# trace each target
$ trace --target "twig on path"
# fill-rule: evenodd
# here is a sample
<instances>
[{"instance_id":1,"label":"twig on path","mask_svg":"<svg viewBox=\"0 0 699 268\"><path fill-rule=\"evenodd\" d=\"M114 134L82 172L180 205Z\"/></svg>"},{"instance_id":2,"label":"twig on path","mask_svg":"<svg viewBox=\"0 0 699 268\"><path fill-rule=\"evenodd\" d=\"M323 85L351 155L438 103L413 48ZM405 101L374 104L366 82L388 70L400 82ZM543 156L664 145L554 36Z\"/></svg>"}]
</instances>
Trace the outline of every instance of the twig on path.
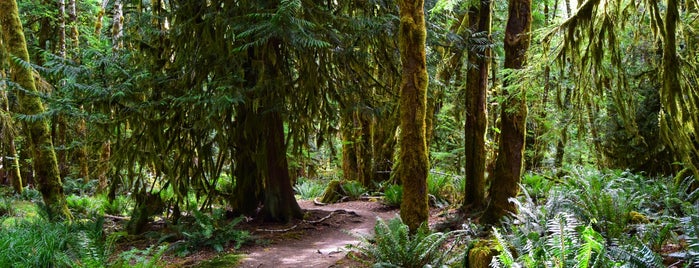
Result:
<instances>
[{"instance_id":1,"label":"twig on path","mask_svg":"<svg viewBox=\"0 0 699 268\"><path fill-rule=\"evenodd\" d=\"M313 199L313 203L318 206L325 206L329 204L318 201L318 197L317 197Z\"/></svg>"},{"instance_id":2,"label":"twig on path","mask_svg":"<svg viewBox=\"0 0 699 268\"><path fill-rule=\"evenodd\" d=\"M308 221L304 220L305 223L313 224L317 224L322 222L328 219L333 216L336 212L347 212L344 210L337 210L333 211L326 216L318 220L312 221Z\"/></svg>"},{"instance_id":3,"label":"twig on path","mask_svg":"<svg viewBox=\"0 0 699 268\"><path fill-rule=\"evenodd\" d=\"M118 216L105 214L104 217L107 218L118 220L130 220L130 217L128 217Z\"/></svg>"},{"instance_id":4,"label":"twig on path","mask_svg":"<svg viewBox=\"0 0 699 268\"><path fill-rule=\"evenodd\" d=\"M349 213L349 212L343 209L339 209L331 212L326 216L318 220L308 221L310 220L305 220L301 221L304 223L311 224L317 224L322 222L332 217L334 214L339 213ZM287 232L296 229L298 226L298 224L295 225L289 228L283 229L258 229L255 231L262 232L269 232L273 233L280 232Z\"/></svg>"},{"instance_id":5,"label":"twig on path","mask_svg":"<svg viewBox=\"0 0 699 268\"><path fill-rule=\"evenodd\" d=\"M280 230L274 229L258 229L255 231L262 232L287 232L292 230L298 227L298 224L286 229L278 229Z\"/></svg>"}]
</instances>

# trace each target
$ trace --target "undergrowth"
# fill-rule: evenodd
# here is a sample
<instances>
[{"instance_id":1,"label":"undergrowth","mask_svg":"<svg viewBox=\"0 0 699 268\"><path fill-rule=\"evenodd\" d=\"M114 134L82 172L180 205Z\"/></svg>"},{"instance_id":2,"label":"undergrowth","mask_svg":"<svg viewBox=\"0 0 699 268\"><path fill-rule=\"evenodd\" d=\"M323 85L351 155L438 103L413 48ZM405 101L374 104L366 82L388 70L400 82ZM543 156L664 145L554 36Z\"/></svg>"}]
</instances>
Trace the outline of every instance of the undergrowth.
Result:
<instances>
[{"instance_id":1,"label":"undergrowth","mask_svg":"<svg viewBox=\"0 0 699 268\"><path fill-rule=\"evenodd\" d=\"M407 226L398 217L390 220L387 223L381 219L378 219L374 229L375 232L373 236L361 236L362 243L356 247L350 247L350 249L356 249L363 254L373 259L374 263L374 267L404 267L408 268L417 267L440 267L457 264L462 258L458 250L453 250L458 246L463 246L461 236L462 232L458 231L446 232L432 232L424 225L419 228L416 233L411 235ZM449 245L445 245L449 239L453 239Z\"/></svg>"},{"instance_id":2,"label":"undergrowth","mask_svg":"<svg viewBox=\"0 0 699 268\"><path fill-rule=\"evenodd\" d=\"M173 245L172 248L177 255L184 256L188 255L197 250L208 247L221 252L231 244L236 249L249 240L250 236L248 232L235 229L236 225L245 218L239 217L227 223L222 213L213 213L214 216L194 210L191 218L183 218L178 224L174 226L177 236L182 236L183 240ZM161 241L168 239L168 237L162 237Z\"/></svg>"},{"instance_id":3,"label":"undergrowth","mask_svg":"<svg viewBox=\"0 0 699 268\"><path fill-rule=\"evenodd\" d=\"M325 187L323 184L317 181L304 178L299 178L295 186L293 187L296 194L300 196L301 199L309 200L318 197L322 194Z\"/></svg>"}]
</instances>

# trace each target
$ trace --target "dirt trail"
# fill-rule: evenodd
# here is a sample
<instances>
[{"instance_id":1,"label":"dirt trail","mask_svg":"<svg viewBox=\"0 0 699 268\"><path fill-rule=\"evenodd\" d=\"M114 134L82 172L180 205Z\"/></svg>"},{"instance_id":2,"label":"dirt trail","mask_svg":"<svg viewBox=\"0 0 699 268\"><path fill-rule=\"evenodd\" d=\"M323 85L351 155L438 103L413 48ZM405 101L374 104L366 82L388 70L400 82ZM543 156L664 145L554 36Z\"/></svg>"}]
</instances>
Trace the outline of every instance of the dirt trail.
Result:
<instances>
[{"instance_id":1,"label":"dirt trail","mask_svg":"<svg viewBox=\"0 0 699 268\"><path fill-rule=\"evenodd\" d=\"M326 219L319 223L310 225L304 224L291 230L282 232L258 231L259 235L274 233L269 244L249 247L241 250L247 255L239 267L350 267L355 265L348 263L343 264L346 251L343 250L347 244L358 244L359 240L350 234L372 234L377 217L384 219L389 219L397 216L398 210L390 210L378 202L363 202L357 201L332 204L325 206L317 206L308 201L299 201L299 205L310 214L325 215ZM328 212L337 211L328 217ZM278 230L288 229L276 227ZM259 229L272 230L264 227Z\"/></svg>"}]
</instances>

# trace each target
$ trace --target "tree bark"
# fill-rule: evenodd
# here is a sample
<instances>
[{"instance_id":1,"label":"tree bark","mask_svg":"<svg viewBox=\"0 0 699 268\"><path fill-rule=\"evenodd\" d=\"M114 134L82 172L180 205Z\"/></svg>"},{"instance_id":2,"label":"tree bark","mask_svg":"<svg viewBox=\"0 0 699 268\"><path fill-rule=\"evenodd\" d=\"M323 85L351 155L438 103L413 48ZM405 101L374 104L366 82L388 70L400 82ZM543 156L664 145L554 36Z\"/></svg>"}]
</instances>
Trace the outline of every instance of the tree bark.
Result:
<instances>
[{"instance_id":1,"label":"tree bark","mask_svg":"<svg viewBox=\"0 0 699 268\"><path fill-rule=\"evenodd\" d=\"M98 182L97 193L104 193L108 186L108 182L107 175L109 171L110 166L111 150L111 143L109 139L102 144L100 156L98 164L96 169Z\"/></svg>"},{"instance_id":2,"label":"tree bark","mask_svg":"<svg viewBox=\"0 0 699 268\"><path fill-rule=\"evenodd\" d=\"M77 15L77 9L76 0L68 0L67 10L68 18L69 39L71 41L70 48L71 54L73 59L76 59L79 51L79 35Z\"/></svg>"},{"instance_id":3,"label":"tree bark","mask_svg":"<svg viewBox=\"0 0 699 268\"><path fill-rule=\"evenodd\" d=\"M240 105L236 113L236 150L235 154L236 194L233 204L234 208L243 214L254 215L260 204L263 208L259 212L264 219L274 221L283 222L303 217L301 210L295 199L288 167L284 129L284 123L280 110L282 105L277 103L273 91L276 84L271 82L281 76L280 62L276 60L281 58L280 44L279 40L273 39L261 46L248 49L247 62L244 66L245 88L257 88L247 94L249 99L264 102L260 107L253 107L247 104Z\"/></svg>"},{"instance_id":4,"label":"tree bark","mask_svg":"<svg viewBox=\"0 0 699 268\"><path fill-rule=\"evenodd\" d=\"M58 0L58 53L60 57L65 58L66 56L66 15L65 0Z\"/></svg>"},{"instance_id":5,"label":"tree bark","mask_svg":"<svg viewBox=\"0 0 699 268\"><path fill-rule=\"evenodd\" d=\"M424 13L424 1L399 0L400 26L398 36L402 70L399 107L400 111L400 125L399 144L400 148L399 163L394 171L396 178L400 178L403 183L403 200L401 206L400 217L413 233L424 223L428 220L427 178L429 167L425 125L428 78L426 67L426 31Z\"/></svg>"},{"instance_id":6,"label":"tree bark","mask_svg":"<svg viewBox=\"0 0 699 268\"><path fill-rule=\"evenodd\" d=\"M244 215L255 216L258 208L261 203L263 187L262 182L257 174L258 170L256 160L259 159L257 147L259 142L259 137L255 134L247 134L246 131L256 128L252 108L245 104L237 106L234 140L235 148L234 159L235 166L234 171L236 183L232 203L233 210Z\"/></svg>"},{"instance_id":7,"label":"tree bark","mask_svg":"<svg viewBox=\"0 0 699 268\"><path fill-rule=\"evenodd\" d=\"M265 138L264 146L266 154L266 169L261 171L266 173L264 177L265 181L264 202L263 201L262 215L264 219L277 222L287 222L292 219L301 219L303 215L294 195L289 174L283 125L283 121L279 112L273 111L264 115L265 128L262 131Z\"/></svg>"},{"instance_id":8,"label":"tree bark","mask_svg":"<svg viewBox=\"0 0 699 268\"><path fill-rule=\"evenodd\" d=\"M66 203L55 153L51 140L48 122L44 117L40 118L26 122L26 128L33 157L33 161L38 182L37 184L52 220L64 218L73 219ZM0 23L2 27L3 37L9 53L28 63L29 56L21 22L19 17L17 4L15 0L0 1ZM32 71L18 64L14 61L11 61L10 69L11 73L11 79L26 90L29 94L19 91L17 95L22 112L28 115L38 115L44 112L44 108L40 98L34 94L37 90Z\"/></svg>"},{"instance_id":9,"label":"tree bark","mask_svg":"<svg viewBox=\"0 0 699 268\"><path fill-rule=\"evenodd\" d=\"M521 87L521 91L518 95L505 89L502 93L505 100L502 104L501 113L501 132L498 153L489 193L491 203L484 215L484 222L497 223L501 217L510 212L517 212L514 204L509 202L509 198L515 197L519 191L519 183L522 171L526 126L527 109L525 88ZM508 20L505 33L504 47L505 51L505 59L504 68L509 69L523 69L530 42L530 36L532 16L531 11L531 0L509 0ZM506 78L503 87L506 89L513 82Z\"/></svg>"},{"instance_id":10,"label":"tree bark","mask_svg":"<svg viewBox=\"0 0 699 268\"><path fill-rule=\"evenodd\" d=\"M8 120L5 122L0 122L0 140L4 141L6 150L5 155L2 155L3 161L2 165L4 165L6 170L10 170L6 173L9 178L14 190L17 194L21 194L23 190L23 185L19 162L19 156L16 149L15 140L16 132L13 126L13 120L10 115L10 109L6 83L0 83L0 112L5 113L4 120ZM0 79L5 79L7 76L6 71L9 65L9 58L1 37L0 39Z\"/></svg>"},{"instance_id":11,"label":"tree bark","mask_svg":"<svg viewBox=\"0 0 699 268\"><path fill-rule=\"evenodd\" d=\"M112 25L112 31L113 49L116 50L121 49L123 46L122 42L123 28L123 7L122 0L115 0L114 5L114 11Z\"/></svg>"},{"instance_id":12,"label":"tree bark","mask_svg":"<svg viewBox=\"0 0 699 268\"><path fill-rule=\"evenodd\" d=\"M354 109L343 109L341 116L341 125L342 151L342 164L343 178L346 180L355 180L358 176L359 169L355 147L356 147L355 128L356 128L354 120Z\"/></svg>"},{"instance_id":13,"label":"tree bark","mask_svg":"<svg viewBox=\"0 0 699 268\"><path fill-rule=\"evenodd\" d=\"M485 138L488 123L487 114L487 96L489 67L491 48L486 48L482 55L470 50L468 57L469 61L475 67L468 70L465 87L466 105L465 130L464 134L465 144L465 177L466 181L465 196L462 209L483 210L485 203L485 171L487 156ZM481 0L477 9L470 9L478 13L470 23L476 32L486 32L490 37L491 19L491 0Z\"/></svg>"}]
</instances>

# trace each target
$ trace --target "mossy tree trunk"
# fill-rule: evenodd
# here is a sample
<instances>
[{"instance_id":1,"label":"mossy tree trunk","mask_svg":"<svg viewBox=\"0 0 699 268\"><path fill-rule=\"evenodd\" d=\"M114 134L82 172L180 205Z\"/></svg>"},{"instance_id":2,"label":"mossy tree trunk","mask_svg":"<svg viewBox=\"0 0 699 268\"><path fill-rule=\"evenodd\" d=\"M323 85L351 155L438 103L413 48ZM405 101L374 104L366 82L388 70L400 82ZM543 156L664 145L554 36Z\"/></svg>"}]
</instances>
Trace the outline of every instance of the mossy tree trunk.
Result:
<instances>
[{"instance_id":1,"label":"mossy tree trunk","mask_svg":"<svg viewBox=\"0 0 699 268\"><path fill-rule=\"evenodd\" d=\"M481 54L473 51L469 52L468 59L473 67L468 70L465 88L466 104L465 131L464 135L465 141L465 177L466 181L465 196L462 209L482 210L485 203L485 170L487 157L486 146L486 132L488 123L487 112L487 97L489 66L491 50L488 46ZM486 32L489 36L491 25L491 0L481 0L476 7L471 9L470 23L474 32Z\"/></svg>"},{"instance_id":2,"label":"mossy tree trunk","mask_svg":"<svg viewBox=\"0 0 699 268\"><path fill-rule=\"evenodd\" d=\"M356 121L359 126L355 149L358 162L358 175L357 180L365 187L369 188L373 186L372 177L372 165L373 161L372 152L372 115L358 110L355 114Z\"/></svg>"},{"instance_id":3,"label":"mossy tree trunk","mask_svg":"<svg viewBox=\"0 0 699 268\"><path fill-rule=\"evenodd\" d=\"M16 131L13 120L11 117L9 102L7 91L8 89L6 83L0 83L0 115L2 116L0 124L0 148L4 147L6 151L0 151L5 153L2 156L3 165L8 172L6 173L10 180L11 185L17 194L21 194L23 190L22 176L21 175L19 161L19 156L17 153L15 142ZM9 66L9 59L3 43L2 38L0 38L0 79L6 79L6 71Z\"/></svg>"},{"instance_id":4,"label":"mossy tree trunk","mask_svg":"<svg viewBox=\"0 0 699 268\"><path fill-rule=\"evenodd\" d=\"M86 183L90 181L89 157L89 149L86 142L87 136L87 124L85 119L79 119L77 123L74 125L75 131L80 141L80 145L76 149L74 154L79 166L78 177L84 179L82 180ZM70 42L69 53L74 62L80 62L80 48L78 23L78 13L76 0L68 0L66 8L68 17L67 30ZM81 104L80 108L81 112L84 112L84 108Z\"/></svg>"},{"instance_id":5,"label":"mossy tree trunk","mask_svg":"<svg viewBox=\"0 0 699 268\"><path fill-rule=\"evenodd\" d=\"M398 0L400 25L398 38L402 67L399 107L400 111L400 131L398 143L400 147L399 162L394 172L394 176L401 179L403 184L403 200L401 206L400 215L404 223L409 226L411 232L415 232L421 224L426 223L428 219L427 178L429 167L425 125L428 77L426 67L426 33L424 13L424 1Z\"/></svg>"},{"instance_id":6,"label":"mossy tree trunk","mask_svg":"<svg viewBox=\"0 0 699 268\"><path fill-rule=\"evenodd\" d=\"M484 216L484 222L497 223L500 218L510 212L515 212L516 208L508 199L516 196L519 191L519 183L522 172L523 158L525 139L527 110L526 101L526 93L524 88L518 87L519 94L505 90L503 92L504 101L501 105L501 132L497 159L492 176L492 181L489 195L491 202ZM505 33L504 47L505 51L505 58L504 69L523 69L531 39L530 35L532 18L531 9L531 0L509 0L508 20ZM506 78L504 84L506 89L514 82Z\"/></svg>"},{"instance_id":7,"label":"mossy tree trunk","mask_svg":"<svg viewBox=\"0 0 699 268\"><path fill-rule=\"evenodd\" d=\"M353 180L357 178L359 170L357 157L355 148L356 128L354 120L354 111L350 108L343 109L341 116L341 123L342 153L342 164L343 178L346 180Z\"/></svg>"},{"instance_id":8,"label":"mossy tree trunk","mask_svg":"<svg viewBox=\"0 0 699 268\"><path fill-rule=\"evenodd\" d=\"M279 96L274 92L281 83L275 83L275 79L282 77L279 59L282 59L279 40L271 39L266 44L248 49L247 62L244 66L245 88L253 89L248 93L249 103L260 101L260 105L256 107L246 103L239 106L236 111L235 156L236 193L232 202L235 210L247 215L254 215L258 207L262 204L261 216L267 220L283 222L302 217L301 209L295 199L290 177L286 152L286 144L284 132L284 123L281 112L282 106L279 102Z\"/></svg>"},{"instance_id":9,"label":"mossy tree trunk","mask_svg":"<svg viewBox=\"0 0 699 268\"><path fill-rule=\"evenodd\" d=\"M76 60L79 50L79 36L77 12L77 0L68 0L67 6L66 8L68 16L68 23L67 25L69 34L68 34L70 42L70 47L71 57Z\"/></svg>"},{"instance_id":10,"label":"mossy tree trunk","mask_svg":"<svg viewBox=\"0 0 699 268\"><path fill-rule=\"evenodd\" d=\"M38 187L51 216L55 219L66 218L71 220L72 216L67 208L55 153L51 139L49 125L45 118L40 117L36 120L27 121L25 131L27 132L33 158L34 167L36 174ZM0 23L2 27L2 34L8 53L26 62L30 61L22 26L19 17L17 4L15 0L9 1L0 1ZM11 79L30 94L18 90L17 96L22 112L28 115L38 115L44 112L44 108L40 98L32 93L37 92L32 70L22 66L15 61L10 62Z\"/></svg>"}]
</instances>

